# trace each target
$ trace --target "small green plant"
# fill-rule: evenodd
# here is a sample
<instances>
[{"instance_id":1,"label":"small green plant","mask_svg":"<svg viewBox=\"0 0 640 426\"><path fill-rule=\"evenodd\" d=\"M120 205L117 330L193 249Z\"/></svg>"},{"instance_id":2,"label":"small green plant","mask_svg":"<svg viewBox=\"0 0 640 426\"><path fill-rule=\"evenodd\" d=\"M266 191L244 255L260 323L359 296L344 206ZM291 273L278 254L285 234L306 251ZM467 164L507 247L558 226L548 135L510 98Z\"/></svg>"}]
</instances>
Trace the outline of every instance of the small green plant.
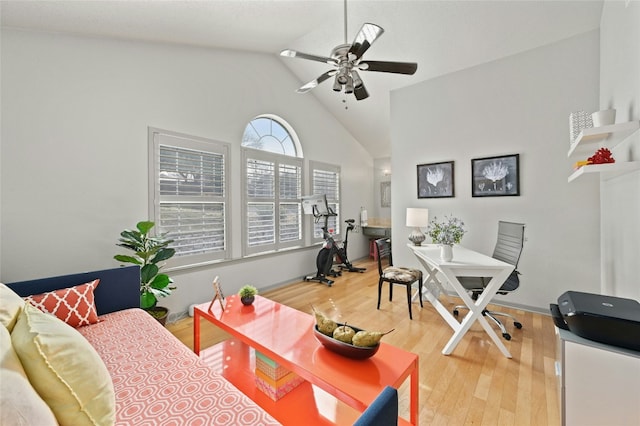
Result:
<instances>
[{"instance_id":1,"label":"small green plant","mask_svg":"<svg viewBox=\"0 0 640 426\"><path fill-rule=\"evenodd\" d=\"M239 291L238 293L241 298L245 298L254 296L258 294L258 290L255 286L249 285L244 285Z\"/></svg>"},{"instance_id":2,"label":"small green plant","mask_svg":"<svg viewBox=\"0 0 640 426\"><path fill-rule=\"evenodd\" d=\"M142 221L136 224L136 230L127 229L121 232L118 246L134 251L135 255L115 255L114 259L121 262L141 265L140 307L146 310L155 306L159 297L166 297L176 288L172 286L173 280L166 274L160 272L164 262L172 257L175 253L175 249L167 247L174 241L162 234L154 237L148 234L156 223L149 221Z\"/></svg>"}]
</instances>

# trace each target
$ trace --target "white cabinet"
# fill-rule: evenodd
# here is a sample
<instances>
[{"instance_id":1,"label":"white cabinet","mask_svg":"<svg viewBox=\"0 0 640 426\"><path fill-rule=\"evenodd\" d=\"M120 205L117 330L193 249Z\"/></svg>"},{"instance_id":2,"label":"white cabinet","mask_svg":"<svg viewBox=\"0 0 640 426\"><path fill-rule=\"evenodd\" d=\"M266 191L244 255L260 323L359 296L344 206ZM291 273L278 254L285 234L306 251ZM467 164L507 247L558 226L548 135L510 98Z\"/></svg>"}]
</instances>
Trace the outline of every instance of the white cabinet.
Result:
<instances>
[{"instance_id":1,"label":"white cabinet","mask_svg":"<svg viewBox=\"0 0 640 426\"><path fill-rule=\"evenodd\" d=\"M601 426L605 425L626 426L640 426L640 352L603 344L579 337L568 331L556 328L557 342L557 351L556 370L560 392L562 424L569 426Z\"/></svg>"},{"instance_id":2,"label":"white cabinet","mask_svg":"<svg viewBox=\"0 0 640 426\"><path fill-rule=\"evenodd\" d=\"M640 121L630 121L632 122L620 123L593 128L583 129L576 139L570 146L568 153L568 158L576 157L578 153L590 153L583 158L585 158L591 155L600 146L612 149L631 135L640 129ZM632 162L619 162L608 164L601 164L582 166L569 176L568 183L585 174L595 173L600 174L606 179L636 170L640 170L640 161L634 161Z\"/></svg>"}]
</instances>

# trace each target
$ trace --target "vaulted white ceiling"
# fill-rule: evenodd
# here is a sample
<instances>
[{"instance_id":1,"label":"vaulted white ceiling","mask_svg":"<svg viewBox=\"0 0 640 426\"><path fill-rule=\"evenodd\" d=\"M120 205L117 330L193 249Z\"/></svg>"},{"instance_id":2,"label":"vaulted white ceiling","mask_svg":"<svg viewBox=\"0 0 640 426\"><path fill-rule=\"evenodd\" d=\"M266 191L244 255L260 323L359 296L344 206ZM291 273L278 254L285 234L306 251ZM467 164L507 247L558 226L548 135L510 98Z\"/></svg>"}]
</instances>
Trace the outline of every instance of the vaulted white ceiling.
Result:
<instances>
[{"instance_id":1,"label":"vaulted white ceiling","mask_svg":"<svg viewBox=\"0 0 640 426\"><path fill-rule=\"evenodd\" d=\"M564 1L559 0L533 1L505 0L501 1L369 0L347 0L347 42L352 42L362 23L369 22L380 25L386 31L364 55L365 59L418 62L418 71L412 76L370 72L360 73L371 97L362 101L334 92L330 79L303 96L315 96L353 135L376 158L390 156L390 94L392 90L550 43L598 28L603 0ZM344 42L344 0L285 0L133 1L1 1L1 26L77 34L193 45L277 54L281 50L287 48L322 56L329 56L332 48ZM300 80L300 86L331 68L321 63L292 58L280 58Z\"/></svg>"}]
</instances>

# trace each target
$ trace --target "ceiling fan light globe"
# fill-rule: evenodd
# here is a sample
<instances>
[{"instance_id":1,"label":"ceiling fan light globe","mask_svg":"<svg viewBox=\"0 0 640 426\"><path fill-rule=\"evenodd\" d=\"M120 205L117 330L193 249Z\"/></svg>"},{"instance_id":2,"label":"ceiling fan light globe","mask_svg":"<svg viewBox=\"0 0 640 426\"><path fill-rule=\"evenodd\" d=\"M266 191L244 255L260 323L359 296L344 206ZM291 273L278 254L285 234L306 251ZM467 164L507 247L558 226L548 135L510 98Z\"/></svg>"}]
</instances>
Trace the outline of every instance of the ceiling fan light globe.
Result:
<instances>
[{"instance_id":1,"label":"ceiling fan light globe","mask_svg":"<svg viewBox=\"0 0 640 426\"><path fill-rule=\"evenodd\" d=\"M346 84L344 86L344 90L345 94L352 94L354 90L354 86L353 79L350 77L349 77Z\"/></svg>"},{"instance_id":2,"label":"ceiling fan light globe","mask_svg":"<svg viewBox=\"0 0 640 426\"><path fill-rule=\"evenodd\" d=\"M342 90L342 85L338 82L338 78L336 77L335 81L334 79L333 90L337 92L343 91Z\"/></svg>"},{"instance_id":3,"label":"ceiling fan light globe","mask_svg":"<svg viewBox=\"0 0 640 426\"><path fill-rule=\"evenodd\" d=\"M359 75L359 74L356 70L352 70L352 84L354 88L359 87L363 85L363 82Z\"/></svg>"}]
</instances>

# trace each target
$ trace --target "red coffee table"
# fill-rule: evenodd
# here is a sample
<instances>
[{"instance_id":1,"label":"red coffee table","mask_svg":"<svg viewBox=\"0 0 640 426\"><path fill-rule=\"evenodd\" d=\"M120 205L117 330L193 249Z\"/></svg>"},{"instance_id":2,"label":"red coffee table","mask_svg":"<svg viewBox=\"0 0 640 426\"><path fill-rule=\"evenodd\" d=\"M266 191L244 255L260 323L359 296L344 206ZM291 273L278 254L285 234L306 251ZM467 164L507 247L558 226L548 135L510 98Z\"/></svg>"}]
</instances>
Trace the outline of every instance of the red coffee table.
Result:
<instances>
[{"instance_id":1,"label":"red coffee table","mask_svg":"<svg viewBox=\"0 0 640 426\"><path fill-rule=\"evenodd\" d=\"M332 352L320 344L313 334L314 318L310 315L260 296L249 306L243 306L236 294L226 298L224 312L218 302L198 305L194 308L194 351L249 397L283 424L351 424L371 403L387 384L398 389L410 376L410 424L416 425L418 420L418 355L381 342L378 352L371 358L364 360L353 360ZM273 401L255 386L255 356L252 348L305 379L304 383L277 401ZM200 350L200 318L205 319L230 334L232 338L207 349ZM406 420L399 418L399 424L407 424Z\"/></svg>"}]
</instances>

